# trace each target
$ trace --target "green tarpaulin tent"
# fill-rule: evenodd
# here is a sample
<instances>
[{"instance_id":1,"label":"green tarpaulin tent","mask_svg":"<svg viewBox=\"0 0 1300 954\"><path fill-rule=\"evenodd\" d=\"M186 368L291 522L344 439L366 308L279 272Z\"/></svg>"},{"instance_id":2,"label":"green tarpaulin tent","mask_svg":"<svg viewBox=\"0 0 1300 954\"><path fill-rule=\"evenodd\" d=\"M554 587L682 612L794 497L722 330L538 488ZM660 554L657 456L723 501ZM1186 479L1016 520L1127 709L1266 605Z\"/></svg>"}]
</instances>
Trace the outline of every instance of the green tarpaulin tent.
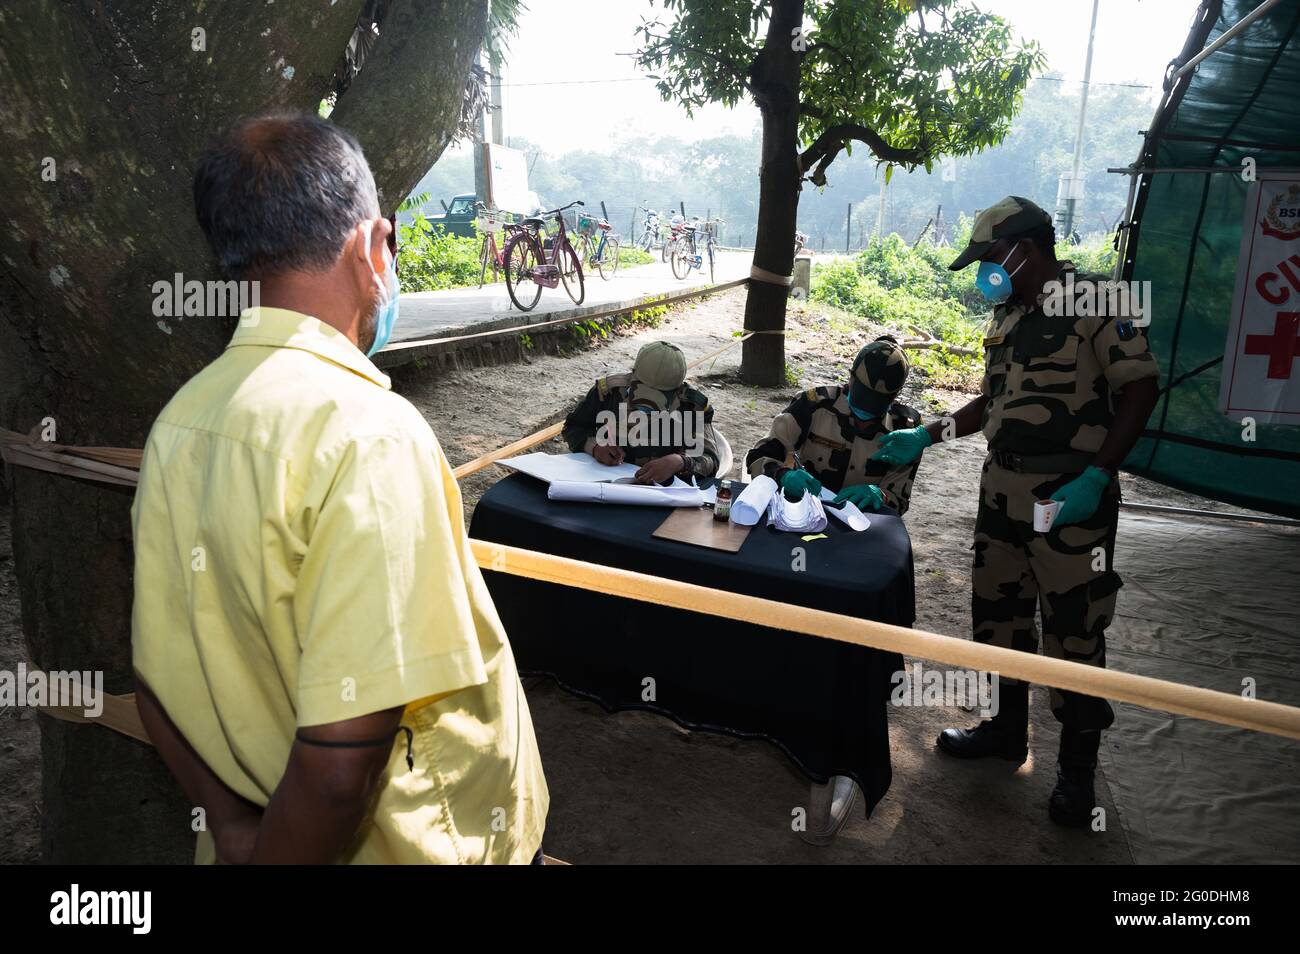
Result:
<instances>
[{"instance_id":1,"label":"green tarpaulin tent","mask_svg":"<svg viewBox=\"0 0 1300 954\"><path fill-rule=\"evenodd\" d=\"M1285 516L1300 517L1300 424L1261 423L1252 431L1220 410L1220 391L1227 348L1250 174L1300 169L1300 0L1207 0L1201 4L1188 41L1166 75L1164 95L1135 168L1126 230L1121 232L1120 278L1151 282L1149 341L1160 365L1162 393L1145 433L1124 465L1126 470L1218 500ZM1300 376L1300 355L1291 360L1293 331L1269 377ZM1300 288L1289 303L1300 312ZM1269 359L1249 365L1254 375ZM1228 39L1207 53L1225 33ZM1300 236L1292 249L1300 255Z\"/></svg>"}]
</instances>

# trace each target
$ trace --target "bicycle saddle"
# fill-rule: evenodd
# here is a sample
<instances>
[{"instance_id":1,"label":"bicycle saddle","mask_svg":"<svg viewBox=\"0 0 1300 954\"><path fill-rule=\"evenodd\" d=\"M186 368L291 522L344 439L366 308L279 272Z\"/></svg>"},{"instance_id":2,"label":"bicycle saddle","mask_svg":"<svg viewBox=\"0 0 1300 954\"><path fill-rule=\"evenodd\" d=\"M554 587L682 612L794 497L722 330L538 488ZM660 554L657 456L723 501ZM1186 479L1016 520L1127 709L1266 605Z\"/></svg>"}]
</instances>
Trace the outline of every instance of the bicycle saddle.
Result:
<instances>
[{"instance_id":1,"label":"bicycle saddle","mask_svg":"<svg viewBox=\"0 0 1300 954\"><path fill-rule=\"evenodd\" d=\"M531 228L542 228L545 224L545 220L540 217L527 217L522 220L520 224L523 226Z\"/></svg>"}]
</instances>

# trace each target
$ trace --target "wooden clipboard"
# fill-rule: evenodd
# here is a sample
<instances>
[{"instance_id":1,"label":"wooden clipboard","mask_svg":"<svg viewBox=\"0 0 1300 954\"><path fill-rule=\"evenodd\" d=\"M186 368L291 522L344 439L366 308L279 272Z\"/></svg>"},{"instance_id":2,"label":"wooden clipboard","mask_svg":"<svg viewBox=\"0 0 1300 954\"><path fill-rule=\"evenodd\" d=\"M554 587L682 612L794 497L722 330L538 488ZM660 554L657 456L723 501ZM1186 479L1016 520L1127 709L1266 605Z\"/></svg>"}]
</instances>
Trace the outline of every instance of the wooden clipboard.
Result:
<instances>
[{"instance_id":1,"label":"wooden clipboard","mask_svg":"<svg viewBox=\"0 0 1300 954\"><path fill-rule=\"evenodd\" d=\"M656 538L665 539L732 553L739 551L752 528L714 519L713 510L708 508L676 507L651 536Z\"/></svg>"}]
</instances>

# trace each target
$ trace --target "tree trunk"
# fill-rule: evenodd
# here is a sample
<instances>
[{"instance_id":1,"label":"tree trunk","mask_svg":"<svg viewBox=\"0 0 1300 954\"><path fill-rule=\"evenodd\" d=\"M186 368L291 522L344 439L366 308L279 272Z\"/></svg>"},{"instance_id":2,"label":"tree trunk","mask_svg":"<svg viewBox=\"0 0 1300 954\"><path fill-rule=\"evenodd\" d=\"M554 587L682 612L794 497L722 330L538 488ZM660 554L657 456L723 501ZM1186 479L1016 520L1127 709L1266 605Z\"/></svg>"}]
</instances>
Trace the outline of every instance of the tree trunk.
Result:
<instances>
[{"instance_id":1,"label":"tree trunk","mask_svg":"<svg viewBox=\"0 0 1300 954\"><path fill-rule=\"evenodd\" d=\"M802 25L804 0L775 0L764 48L754 64L752 81L762 118L762 138L759 205L753 265L778 277L791 275L801 174L798 156L799 93L801 53L795 49L793 31ZM790 286L754 279L749 282L744 321L745 331L755 333L743 343L741 374L745 382L765 386L779 386L785 382L784 325Z\"/></svg>"},{"instance_id":2,"label":"tree trunk","mask_svg":"<svg viewBox=\"0 0 1300 954\"><path fill-rule=\"evenodd\" d=\"M0 165L0 194L6 195L6 228L0 231L0 425L24 433L43 418L53 418L59 443L141 446L155 416L179 385L220 352L234 322L210 316L160 320L153 312L153 282L220 278L193 214L191 183L194 161L210 136L236 118L276 106L316 112L364 1L342 0L333 4L114 0L27 0L0 10L0 125L6 132L7 161ZM15 468L9 474L15 558L25 639L32 665L47 669L103 671L105 692L131 692L130 621L133 558L129 524L130 492L119 488ZM193 845L190 809L152 749L101 727L67 723L42 716L43 856L57 863L189 861ZM385 153L375 168L385 195L394 195L416 183L448 140L459 116L459 95L484 31L487 0L394 0L404 32L380 37L431 64L408 88L419 96L364 99L348 91L350 127ZM396 131L405 128L422 147L401 148ZM388 142L367 132L386 127L393 137Z\"/></svg>"}]
</instances>

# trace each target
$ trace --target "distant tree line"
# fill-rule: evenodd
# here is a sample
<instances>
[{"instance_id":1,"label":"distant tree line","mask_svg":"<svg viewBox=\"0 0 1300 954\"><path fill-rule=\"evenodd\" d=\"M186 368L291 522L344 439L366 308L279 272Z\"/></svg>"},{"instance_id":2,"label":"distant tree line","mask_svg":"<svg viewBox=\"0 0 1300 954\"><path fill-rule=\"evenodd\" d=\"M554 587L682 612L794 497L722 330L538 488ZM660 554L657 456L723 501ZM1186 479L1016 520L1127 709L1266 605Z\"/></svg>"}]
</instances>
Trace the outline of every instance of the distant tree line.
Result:
<instances>
[{"instance_id":1,"label":"distant tree line","mask_svg":"<svg viewBox=\"0 0 1300 954\"><path fill-rule=\"evenodd\" d=\"M642 217L635 209L643 200L662 212L684 202L688 215L722 215L724 244L752 245L757 218L759 137L756 129L750 136L728 135L687 142L671 136L625 138L609 153L580 148L557 156L517 137L510 144L526 152L531 167L530 185L544 203L560 204L579 197L596 207L605 200L614 226L624 233ZM943 238L950 241L960 213L970 215L1007 194L1026 195L1051 211L1055 203L1059 174L1069 169L1077 121L1080 85L1050 73L1033 81L1026 91L1023 108L1004 143L980 153L936 165L930 173L895 171L886 194L884 230L914 242L942 205ZM1123 212L1128 178L1104 170L1132 163L1154 106L1149 90L1132 86L1095 86L1090 94L1082 167L1088 177L1075 228L1086 237L1110 231ZM848 207L853 206L849 243L858 250L876 232L882 177L867 149L839 159L829 185L821 191L808 185L800 202L798 224L814 249L844 249ZM439 211L437 199L473 190L473 168L468 150L446 155L415 188L433 196L432 211Z\"/></svg>"}]
</instances>

